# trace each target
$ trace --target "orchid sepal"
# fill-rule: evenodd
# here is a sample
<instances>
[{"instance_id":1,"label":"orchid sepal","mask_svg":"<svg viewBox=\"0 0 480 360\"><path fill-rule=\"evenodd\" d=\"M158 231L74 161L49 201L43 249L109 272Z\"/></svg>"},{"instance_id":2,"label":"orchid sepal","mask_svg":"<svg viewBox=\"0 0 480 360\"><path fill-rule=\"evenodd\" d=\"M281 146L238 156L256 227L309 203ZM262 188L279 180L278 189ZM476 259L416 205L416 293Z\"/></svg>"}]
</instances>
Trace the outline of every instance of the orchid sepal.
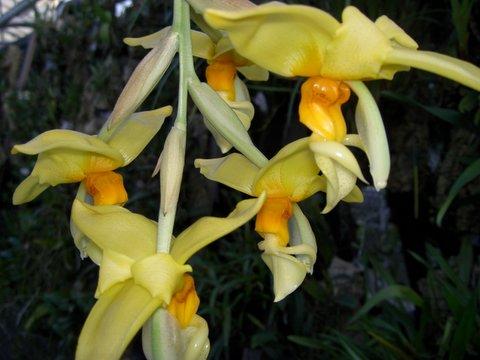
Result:
<instances>
[{"instance_id":1,"label":"orchid sepal","mask_svg":"<svg viewBox=\"0 0 480 360\"><path fill-rule=\"evenodd\" d=\"M133 336L153 313L160 307L164 307L172 301L172 296L182 285L182 275L192 270L185 262L203 247L234 230L252 218L259 210L265 200L265 194L256 199L251 199L240 202L232 213L226 218L207 217L200 219L182 232L175 240L170 253L155 253L155 243L157 232L156 223L140 215L132 213L119 206L92 206L75 199L72 211L72 221L77 231L81 233L101 251L101 258L96 260L100 263L100 276L97 294L98 300L89 316L81 333L76 356L77 360L96 358L111 360L118 359ZM200 318L196 316L189 325L203 329L198 334L183 333L195 345L187 348L184 358L193 359L199 354L207 354L209 349L208 330L205 326L197 326ZM202 345L202 352L197 348ZM90 226L95 221L95 227ZM122 312L127 309L127 314ZM110 343L105 343L106 338Z\"/></svg>"},{"instance_id":2,"label":"orchid sepal","mask_svg":"<svg viewBox=\"0 0 480 360\"><path fill-rule=\"evenodd\" d=\"M273 2L250 8L231 10L214 8L205 10L204 17L207 23L215 29L226 31L237 52L251 61L270 71L286 77L303 76L321 76L333 79L348 81L356 80L391 79L398 71L407 71L413 67L440 75L476 90L480 92L480 68L470 63L448 56L432 52L417 50L418 44L402 29L386 16L381 16L374 23L353 6L346 7L342 14L342 23L338 23L333 17L317 8ZM287 50L283 47L284 43L290 44ZM281 54L272 58L271 53Z\"/></svg>"},{"instance_id":3,"label":"orchid sepal","mask_svg":"<svg viewBox=\"0 0 480 360\"><path fill-rule=\"evenodd\" d=\"M286 247L277 245L277 241L274 237L270 238L268 234L265 239L258 244L259 249L263 251L262 255L262 259L273 274L274 292L274 302L280 301L297 289L303 281L309 269L306 265L291 254L300 255L315 256L316 251L309 245L305 244Z\"/></svg>"},{"instance_id":4,"label":"orchid sepal","mask_svg":"<svg viewBox=\"0 0 480 360\"><path fill-rule=\"evenodd\" d=\"M47 131L39 135L25 144L15 145L12 149L12 154L23 153L29 155L38 155L37 161L31 173L16 189L13 196L13 204L21 204L33 200L50 186L66 183L73 183L81 181L91 174L108 172L127 165L136 158L160 129L166 117L170 115L172 110L169 105L158 109L133 114L125 121L109 131L107 130L100 136L88 135L76 131L60 129ZM131 141L131 136L135 137L136 141Z\"/></svg>"}]
</instances>

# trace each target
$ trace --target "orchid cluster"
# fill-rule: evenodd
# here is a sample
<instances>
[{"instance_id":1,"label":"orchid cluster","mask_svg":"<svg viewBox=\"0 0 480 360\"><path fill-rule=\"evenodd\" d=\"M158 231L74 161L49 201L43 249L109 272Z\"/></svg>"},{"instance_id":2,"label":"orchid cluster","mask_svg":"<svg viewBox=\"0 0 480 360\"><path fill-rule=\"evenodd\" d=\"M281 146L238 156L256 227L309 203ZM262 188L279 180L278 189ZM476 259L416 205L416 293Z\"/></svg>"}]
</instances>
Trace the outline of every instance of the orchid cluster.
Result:
<instances>
[{"instance_id":1,"label":"orchid cluster","mask_svg":"<svg viewBox=\"0 0 480 360\"><path fill-rule=\"evenodd\" d=\"M148 359L206 359L209 353L208 324L197 313L200 302L188 260L202 248L228 234L255 217L255 229L261 240L258 245L263 260L272 273L274 301L280 301L297 289L314 267L317 249L315 236L298 203L318 192L326 193L326 204L321 213L328 213L340 202L363 202L363 196L357 180L368 183L350 147L360 148L367 156L374 187L378 190L386 188L390 167L388 143L379 108L363 81L393 78L396 73L414 67L438 74L480 91L480 68L460 60L432 52L418 50L418 44L386 15L372 21L354 7L344 8L341 23L326 12L312 7L273 2L259 6L244 0L175 0L173 25L145 37L124 39L127 45L143 47L149 51L133 72L104 126L96 136L69 130L50 130L24 144L14 146L12 152L38 156L32 172L18 187L13 196L14 205L32 201L49 187L67 183L80 183L71 211L71 233L81 256L90 258L99 268L96 301L79 336L76 359L118 359L141 327L144 352ZM185 160L188 94L201 112L205 124L226 156L213 159L197 159L194 166L206 177L248 195L226 218L203 217L174 237L172 233ZM160 80L178 52L180 77L176 117L154 171L160 174L160 198L158 222L127 210L128 195L117 169L129 165L155 136L173 109L169 106L145 112L135 112ZM298 112L300 122L308 128L310 135L287 144L269 161L254 145L247 132L255 112L244 80L267 81L270 74L290 78L304 78ZM341 105L350 100L352 91L357 99L355 117L356 131L347 128ZM194 57L208 62L203 76L195 73ZM191 17L201 31L191 30Z\"/></svg>"}]
</instances>

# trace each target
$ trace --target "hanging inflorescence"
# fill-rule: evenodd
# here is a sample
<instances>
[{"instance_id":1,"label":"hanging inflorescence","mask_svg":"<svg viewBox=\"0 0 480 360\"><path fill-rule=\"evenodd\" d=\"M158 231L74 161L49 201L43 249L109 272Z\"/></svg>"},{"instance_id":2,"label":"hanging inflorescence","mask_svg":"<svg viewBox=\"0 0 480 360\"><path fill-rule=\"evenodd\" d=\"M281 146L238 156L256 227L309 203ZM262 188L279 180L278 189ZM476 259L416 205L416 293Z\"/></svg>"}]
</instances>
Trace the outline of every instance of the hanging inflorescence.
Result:
<instances>
[{"instance_id":1,"label":"hanging inflorescence","mask_svg":"<svg viewBox=\"0 0 480 360\"><path fill-rule=\"evenodd\" d=\"M388 144L380 112L373 97L362 81L393 78L396 73L414 67L438 74L480 91L480 69L472 64L437 53L418 50L418 44L389 18L383 15L373 22L354 7L344 8L341 23L327 13L312 7L275 2L257 6L246 0L175 0L173 25L145 37L124 39L129 46L142 46L149 51L130 77L107 122L96 136L68 130L50 130L24 144L14 146L12 152L38 156L32 172L17 188L13 196L14 205L32 201L49 187L67 183L80 183L71 214L71 234L82 257L88 257L100 267L94 305L81 332L76 353L76 359L119 359L134 335L143 327L143 346L147 359L205 359L209 352L208 326L205 320L196 314L200 303L188 261L199 250L236 229L255 217L255 229L261 238L258 246L263 260L273 275L274 301L280 301L298 288L308 273L313 273L317 249L315 236L298 203L318 192L326 193L326 204L322 213L330 212L339 202L363 202L363 194L356 181L367 182L350 147L360 148L367 156L374 187L378 190L386 188L390 167ZM185 159L188 94L202 113L205 124L226 156L214 159L197 159L194 166L206 177L247 195L226 218L203 217L174 237L172 233ZM135 112L162 77L178 52L180 75L176 116L154 172L160 174L160 199L158 223L123 208L129 198L117 169L129 165L155 136L173 109L169 106L145 112ZM270 74L291 78L304 78L298 112L300 121L312 133L281 148L273 158L267 159L250 139L248 131L255 112L243 79L267 82ZM356 97L355 121L357 134L348 129L341 106L351 100ZM205 59L208 64L202 82L194 70L194 57ZM190 30L190 9L194 21L203 32Z\"/></svg>"}]
</instances>

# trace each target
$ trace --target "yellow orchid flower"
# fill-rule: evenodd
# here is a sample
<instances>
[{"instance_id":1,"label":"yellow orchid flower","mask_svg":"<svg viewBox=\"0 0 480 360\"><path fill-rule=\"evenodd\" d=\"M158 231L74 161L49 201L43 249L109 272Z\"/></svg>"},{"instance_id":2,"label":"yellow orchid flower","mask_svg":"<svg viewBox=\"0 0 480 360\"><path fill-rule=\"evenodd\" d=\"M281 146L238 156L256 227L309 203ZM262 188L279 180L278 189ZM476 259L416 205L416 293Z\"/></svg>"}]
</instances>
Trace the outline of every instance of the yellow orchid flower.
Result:
<instances>
[{"instance_id":1,"label":"yellow orchid flower","mask_svg":"<svg viewBox=\"0 0 480 360\"><path fill-rule=\"evenodd\" d=\"M310 142L307 137L296 141L284 147L261 170L242 155L235 153L222 158L214 159L196 159L195 165L205 177L223 184L252 196L259 196L262 192L266 193L267 199L257 215L255 230L265 239L259 243L259 248L263 251L262 258L273 274L275 301L279 301L295 290L303 281L307 272L312 272L316 257L316 246L315 239L307 221L296 204L319 191L325 191L326 187L325 178L318 175L319 170L316 164L314 156L309 147ZM356 186L344 200L349 201L362 201L361 192Z\"/></svg>"},{"instance_id":2,"label":"yellow orchid flower","mask_svg":"<svg viewBox=\"0 0 480 360\"><path fill-rule=\"evenodd\" d=\"M302 100L299 107L300 121L309 127L315 135L312 139L318 165L327 178L327 206L324 212L329 211L342 197L350 192L359 176L336 160L327 158L324 153L334 152L350 159L351 165L358 171L358 166L347 148L338 144L357 146L367 153L375 188L379 190L386 186L390 167L387 141L383 124L376 104L365 85L356 80L391 79L397 71L408 70L412 66L444 76L480 91L480 68L461 60L427 51L419 51L416 42L391 20L383 15L373 23L352 5L344 9L341 24L327 13L315 8L299 5L288 5L278 2L255 6L248 2L243 2L231 7L214 0L193 0L195 8L203 13L206 23L212 27L226 32L237 53L267 70L287 77L298 76L309 77L302 86ZM359 99L356 111L356 123L359 135L347 135L345 122L340 107L349 98L350 88L355 92Z\"/></svg>"},{"instance_id":3,"label":"yellow orchid flower","mask_svg":"<svg viewBox=\"0 0 480 360\"><path fill-rule=\"evenodd\" d=\"M13 196L13 204L21 204L31 201L50 186L66 183L73 183L83 181L88 194L92 196L94 204L98 205L111 204L120 204L127 201L127 194L123 186L123 181L120 174L112 171L116 169L127 165L136 158L162 126L165 118L170 115L172 110L170 106L150 111L136 113L132 115L124 122L99 136L88 135L70 130L53 130L42 133L27 143L13 146L12 154L21 153L29 155L38 155L36 163L31 173L16 189Z\"/></svg>"},{"instance_id":4,"label":"yellow orchid flower","mask_svg":"<svg viewBox=\"0 0 480 360\"><path fill-rule=\"evenodd\" d=\"M318 77L311 77L301 86L301 99L299 107L299 118L312 132L310 149L315 153L315 159L319 168L327 180L326 192L327 196L327 204L322 213L328 213L341 200L353 190L358 178L365 182L359 166L353 154L345 145L355 146L365 151L370 161L370 170L377 190L385 188L390 168L390 161L385 131L382 120L375 101L363 83L359 82L345 82ZM347 126L340 106L350 98L350 86L359 98L356 113L356 123L359 134L347 134Z\"/></svg>"},{"instance_id":5,"label":"yellow orchid flower","mask_svg":"<svg viewBox=\"0 0 480 360\"><path fill-rule=\"evenodd\" d=\"M207 60L208 64L205 75L207 82L212 89L216 91L235 113L242 123L244 127L248 130L254 115L254 108L251 102L247 87L241 79L237 76L237 71L244 75L247 79L257 81L264 81L268 80L269 72L255 65L235 52L232 45L229 40L225 37L220 38L216 43L211 40L209 36L201 32L195 31L191 31L192 45L192 51L194 56ZM232 147L225 138L218 133L212 126L205 122L223 153L229 151Z\"/></svg>"},{"instance_id":6,"label":"yellow orchid flower","mask_svg":"<svg viewBox=\"0 0 480 360\"><path fill-rule=\"evenodd\" d=\"M353 80L392 79L396 72L414 67L446 77L476 90L480 90L480 68L465 61L433 52L417 50L418 44L387 16L381 16L374 23L353 6L346 7L342 14L342 23L324 11L312 7L300 5L288 5L278 2L272 2L255 7L238 10L206 9L203 14L206 21L211 27L225 31L234 47L240 55L267 70L287 77L298 76L320 76L337 80Z\"/></svg>"},{"instance_id":7,"label":"yellow orchid flower","mask_svg":"<svg viewBox=\"0 0 480 360\"><path fill-rule=\"evenodd\" d=\"M169 253L156 253L157 223L116 205L94 206L75 200L72 209L72 221L76 227L93 245L85 250L100 265L98 286L96 293L97 301L91 311L81 332L76 353L76 360L91 359L118 360L133 337L157 309L162 308L166 310L171 318L175 319L177 332L183 336L179 343L172 343L161 351L174 352L180 358L191 359L204 358L202 354L208 354L208 328L205 321L196 315L199 301L195 291L193 280L187 273L192 271L191 267L185 264L191 256L207 245L234 230L252 218L263 205L265 195L258 198L242 201L227 218L204 217L200 219L177 236ZM144 343L153 342L160 339L146 339Z\"/></svg>"}]
</instances>

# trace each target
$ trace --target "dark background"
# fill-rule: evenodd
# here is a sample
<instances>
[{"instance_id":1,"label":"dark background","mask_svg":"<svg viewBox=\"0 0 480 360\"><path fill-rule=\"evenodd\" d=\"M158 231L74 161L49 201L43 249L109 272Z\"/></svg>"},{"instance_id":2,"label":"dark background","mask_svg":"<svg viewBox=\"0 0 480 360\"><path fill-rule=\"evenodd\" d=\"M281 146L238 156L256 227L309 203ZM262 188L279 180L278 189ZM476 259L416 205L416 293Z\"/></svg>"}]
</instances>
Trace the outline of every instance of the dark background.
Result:
<instances>
[{"instance_id":1,"label":"dark background","mask_svg":"<svg viewBox=\"0 0 480 360\"><path fill-rule=\"evenodd\" d=\"M201 302L200 313L209 322L212 359L447 359L475 358L480 354L479 279L479 184L478 175L480 110L479 93L425 72L415 70L398 74L392 82L377 81L368 83L380 106L390 144L392 167L388 188L380 193L364 186L365 202L359 205L341 204L325 217L320 214L325 199L319 194L302 204L316 234L319 250L315 271L294 294L274 305L270 275L255 244L260 240L251 223L196 255L192 261ZM72 359L78 335L93 301L98 269L88 260L81 261L69 233L69 213L76 185L64 185L48 190L30 204L16 207L10 204L13 191L34 165L34 157L9 155L12 145L25 142L46 130L62 127L94 134L105 121L130 74L146 50L124 46L122 37L149 34L171 23L172 10L170 1L137 1L119 17L114 16L115 1L74 1L62 7L55 21L38 20L33 24L35 35L0 49L0 359ZM480 65L480 1L379 1L350 1L373 20L384 13L405 29L424 49L439 51ZM203 215L226 216L243 196L225 187L204 179L192 165L195 158L221 155L193 105L189 115L187 159L175 234ZM309 134L297 121L299 80L288 80L273 76L268 83L247 83L257 111L250 132L255 143L269 158L286 143ZM158 215L159 179L150 177L172 119L132 165L122 170L130 198L126 206L153 219ZM148 109L176 103L178 73L174 64L141 108ZM460 189L440 227L434 220L453 184L470 164L471 181ZM346 1L301 1L325 10L339 18ZM138 337L125 353L125 359L143 359ZM352 100L344 109L350 129L354 129ZM197 61L198 74L203 78L205 62ZM365 157L359 152L365 175L369 172ZM28 48L33 52L32 63L28 64Z\"/></svg>"}]
</instances>

